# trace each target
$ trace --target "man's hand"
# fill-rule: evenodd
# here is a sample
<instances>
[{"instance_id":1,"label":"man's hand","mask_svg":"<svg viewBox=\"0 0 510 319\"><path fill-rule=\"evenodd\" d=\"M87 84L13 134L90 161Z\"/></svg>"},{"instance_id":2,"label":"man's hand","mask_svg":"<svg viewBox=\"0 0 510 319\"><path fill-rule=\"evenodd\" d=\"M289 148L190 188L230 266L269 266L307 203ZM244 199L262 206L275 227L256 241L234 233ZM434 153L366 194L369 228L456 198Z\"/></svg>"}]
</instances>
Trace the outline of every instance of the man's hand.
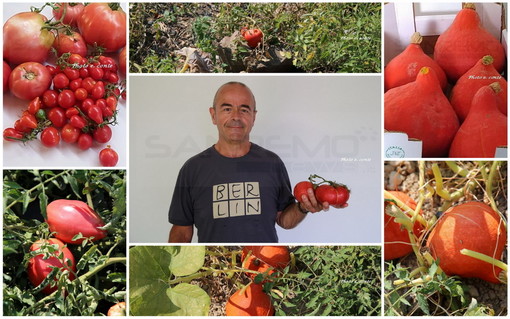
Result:
<instances>
[{"instance_id":1,"label":"man's hand","mask_svg":"<svg viewBox=\"0 0 510 319\"><path fill-rule=\"evenodd\" d=\"M301 203L300 205L302 209L308 211L312 213L315 213L321 211L328 211L331 205L327 202L319 203L316 198L314 192L312 188L307 189L307 195L303 195L300 201ZM332 207L339 209L348 207L348 206L347 202L343 205L332 205Z\"/></svg>"}]
</instances>

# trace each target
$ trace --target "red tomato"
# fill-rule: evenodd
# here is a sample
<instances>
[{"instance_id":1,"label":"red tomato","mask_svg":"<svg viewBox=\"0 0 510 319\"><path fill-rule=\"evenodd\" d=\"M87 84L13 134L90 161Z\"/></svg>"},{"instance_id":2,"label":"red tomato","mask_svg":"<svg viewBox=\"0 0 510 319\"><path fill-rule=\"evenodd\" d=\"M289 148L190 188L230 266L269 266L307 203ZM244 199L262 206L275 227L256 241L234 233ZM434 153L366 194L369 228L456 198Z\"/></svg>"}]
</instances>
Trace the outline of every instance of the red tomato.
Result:
<instances>
[{"instance_id":1,"label":"red tomato","mask_svg":"<svg viewBox=\"0 0 510 319\"><path fill-rule=\"evenodd\" d=\"M9 65L9 64L4 61L3 62L3 93L5 93L8 91L9 87L8 83L9 81L9 77L12 70L11 69Z\"/></svg>"},{"instance_id":2,"label":"red tomato","mask_svg":"<svg viewBox=\"0 0 510 319\"><path fill-rule=\"evenodd\" d=\"M52 32L44 27L47 19L44 15L34 12L23 12L15 15L8 19L4 25L3 30L3 55L4 59L15 65L27 62L43 62L47 59L49 50L52 46L54 40L54 36Z\"/></svg>"},{"instance_id":3,"label":"red tomato","mask_svg":"<svg viewBox=\"0 0 510 319\"><path fill-rule=\"evenodd\" d=\"M250 29L248 30L244 29L240 32L245 39L250 47L253 48L257 47L260 42L262 41L263 35L262 31L259 29Z\"/></svg>"},{"instance_id":4,"label":"red tomato","mask_svg":"<svg viewBox=\"0 0 510 319\"><path fill-rule=\"evenodd\" d=\"M71 32L71 34L67 34L62 32L60 32L53 43L53 47L57 50L57 55L60 56L65 53L78 54L82 56L86 56L87 52L87 46L83 38L79 33L75 32Z\"/></svg>"},{"instance_id":5,"label":"red tomato","mask_svg":"<svg viewBox=\"0 0 510 319\"><path fill-rule=\"evenodd\" d=\"M88 91L87 93L86 89L79 87L81 88L76 89L74 92L76 100L83 101L88 98Z\"/></svg>"},{"instance_id":6,"label":"red tomato","mask_svg":"<svg viewBox=\"0 0 510 319\"><path fill-rule=\"evenodd\" d=\"M67 143L76 143L80 134L80 129L76 128L70 124L68 123L66 124L65 124L61 131L61 136L63 141Z\"/></svg>"},{"instance_id":7,"label":"red tomato","mask_svg":"<svg viewBox=\"0 0 510 319\"><path fill-rule=\"evenodd\" d=\"M104 125L104 126L99 127L93 131L93 135L94 139L95 140L99 143L106 143L110 140L112 136L112 132L110 127L108 125Z\"/></svg>"},{"instance_id":8,"label":"red tomato","mask_svg":"<svg viewBox=\"0 0 510 319\"><path fill-rule=\"evenodd\" d=\"M341 206L345 204L349 198L349 191L346 187L339 185L340 186L324 185L320 185L315 191L316 199L321 203L328 202L330 205Z\"/></svg>"},{"instance_id":9,"label":"red tomato","mask_svg":"<svg viewBox=\"0 0 510 319\"><path fill-rule=\"evenodd\" d=\"M87 59L83 57L86 55L83 55L72 53L68 59L68 63L70 63L73 67L80 68L84 68L88 63Z\"/></svg>"},{"instance_id":10,"label":"red tomato","mask_svg":"<svg viewBox=\"0 0 510 319\"><path fill-rule=\"evenodd\" d=\"M96 105L93 105L89 107L87 114L90 119L92 119L95 123L100 124L103 122L103 117L101 109Z\"/></svg>"},{"instance_id":11,"label":"red tomato","mask_svg":"<svg viewBox=\"0 0 510 319\"><path fill-rule=\"evenodd\" d=\"M107 316L126 316L126 303L124 302L120 302L110 307L107 313Z\"/></svg>"},{"instance_id":12,"label":"red tomato","mask_svg":"<svg viewBox=\"0 0 510 319\"><path fill-rule=\"evenodd\" d=\"M82 3L55 3L56 9L53 10L53 15L57 21L58 20L62 19L62 23L68 25L76 27L78 18L80 17L83 12L84 6Z\"/></svg>"},{"instance_id":13,"label":"red tomato","mask_svg":"<svg viewBox=\"0 0 510 319\"><path fill-rule=\"evenodd\" d=\"M102 81L98 81L94 86L91 92L92 97L95 99L99 99L104 97L105 93L105 89L104 84Z\"/></svg>"},{"instance_id":14,"label":"red tomato","mask_svg":"<svg viewBox=\"0 0 510 319\"><path fill-rule=\"evenodd\" d=\"M43 145L47 147L53 147L57 146L60 142L60 135L58 130L54 127L46 127L42 132L40 138Z\"/></svg>"},{"instance_id":15,"label":"red tomato","mask_svg":"<svg viewBox=\"0 0 510 319\"><path fill-rule=\"evenodd\" d=\"M109 167L113 167L114 165L115 167L118 162L118 155L116 151L112 149L108 146L100 151L99 156L99 160L102 166Z\"/></svg>"},{"instance_id":16,"label":"red tomato","mask_svg":"<svg viewBox=\"0 0 510 319\"><path fill-rule=\"evenodd\" d=\"M69 272L69 280L75 280L76 265L74 257L70 250L59 240L54 238L51 238L47 240L39 240L33 243L29 251L39 251L43 245L57 245L57 249L49 252L50 257L44 260L44 254L41 250L41 254L35 256L30 259L27 268L28 277L30 281L35 287L39 286L52 270L52 267L56 267L61 269L61 271L68 270ZM46 294L50 294L56 290L57 290L57 286L48 285L41 291Z\"/></svg>"},{"instance_id":17,"label":"red tomato","mask_svg":"<svg viewBox=\"0 0 510 319\"><path fill-rule=\"evenodd\" d=\"M5 128L3 132L3 137L5 141L15 141L23 139L23 133L16 130L17 129L11 128Z\"/></svg>"},{"instance_id":18,"label":"red tomato","mask_svg":"<svg viewBox=\"0 0 510 319\"><path fill-rule=\"evenodd\" d=\"M82 87L86 89L87 91L87 92L91 93L96 83L96 82L93 78L89 76L90 77L85 77L82 82Z\"/></svg>"},{"instance_id":19,"label":"red tomato","mask_svg":"<svg viewBox=\"0 0 510 319\"><path fill-rule=\"evenodd\" d=\"M75 244L79 244L83 242L84 238L73 240L73 237L81 233L83 237L89 238L93 241L99 240L107 236L107 231L97 228L105 226L105 224L99 215L94 211L84 202L77 200L71 200L59 199L51 202L47 207L47 222L51 232L55 232L55 237L66 243Z\"/></svg>"},{"instance_id":20,"label":"red tomato","mask_svg":"<svg viewBox=\"0 0 510 319\"><path fill-rule=\"evenodd\" d=\"M74 91L75 91L80 88L82 88L82 82L83 82L82 78L78 78L73 80L72 80L69 85L69 88Z\"/></svg>"},{"instance_id":21,"label":"red tomato","mask_svg":"<svg viewBox=\"0 0 510 319\"><path fill-rule=\"evenodd\" d=\"M42 101L44 106L48 108L58 106L58 93L54 90L47 90L43 93L42 97Z\"/></svg>"},{"instance_id":22,"label":"red tomato","mask_svg":"<svg viewBox=\"0 0 510 319\"><path fill-rule=\"evenodd\" d=\"M120 73L124 76L126 75L127 68L127 59L126 55L127 47L125 47L120 51L119 56L119 69Z\"/></svg>"},{"instance_id":23,"label":"red tomato","mask_svg":"<svg viewBox=\"0 0 510 319\"><path fill-rule=\"evenodd\" d=\"M31 114L27 112L23 114L20 119L20 125L23 127L33 129L37 128L38 125L37 120L34 114Z\"/></svg>"},{"instance_id":24,"label":"red tomato","mask_svg":"<svg viewBox=\"0 0 510 319\"><path fill-rule=\"evenodd\" d=\"M35 115L42 107L42 103L40 97L35 97L29 104L27 110L29 113Z\"/></svg>"},{"instance_id":25,"label":"red tomato","mask_svg":"<svg viewBox=\"0 0 510 319\"><path fill-rule=\"evenodd\" d=\"M304 195L308 196L308 189L314 189L313 184L309 181L301 181L295 185L293 192L294 197L300 202L302 202L302 196Z\"/></svg>"},{"instance_id":26,"label":"red tomato","mask_svg":"<svg viewBox=\"0 0 510 319\"><path fill-rule=\"evenodd\" d=\"M79 70L71 67L66 67L63 72L68 78L71 81L75 80L80 79L80 77Z\"/></svg>"},{"instance_id":27,"label":"red tomato","mask_svg":"<svg viewBox=\"0 0 510 319\"><path fill-rule=\"evenodd\" d=\"M95 80L99 80L103 79L105 70L98 65L92 65L87 68L89 76L93 78Z\"/></svg>"},{"instance_id":28,"label":"red tomato","mask_svg":"<svg viewBox=\"0 0 510 319\"><path fill-rule=\"evenodd\" d=\"M83 11L83 13L78 20L78 28L86 43L92 45L96 44L101 47L105 48L106 52L115 52L122 48L126 45L126 15L118 3L92 3L87 5Z\"/></svg>"},{"instance_id":29,"label":"red tomato","mask_svg":"<svg viewBox=\"0 0 510 319\"><path fill-rule=\"evenodd\" d=\"M74 92L68 89L64 89L66 90L61 91L58 96L58 104L63 108L69 108L75 105L76 101L75 95Z\"/></svg>"},{"instance_id":30,"label":"red tomato","mask_svg":"<svg viewBox=\"0 0 510 319\"><path fill-rule=\"evenodd\" d=\"M70 82L69 79L65 73L57 73L53 78L53 85L54 89L58 90L63 89L68 87Z\"/></svg>"},{"instance_id":31,"label":"red tomato","mask_svg":"<svg viewBox=\"0 0 510 319\"><path fill-rule=\"evenodd\" d=\"M28 127L24 126L21 121L21 117L20 119L16 120L14 124L14 129L22 133L28 133L32 132L33 129Z\"/></svg>"},{"instance_id":32,"label":"red tomato","mask_svg":"<svg viewBox=\"0 0 510 319\"><path fill-rule=\"evenodd\" d=\"M75 115L79 115L79 112L77 108L69 108L65 110L65 114L66 118L67 118L71 119L70 118Z\"/></svg>"},{"instance_id":33,"label":"red tomato","mask_svg":"<svg viewBox=\"0 0 510 319\"><path fill-rule=\"evenodd\" d=\"M80 149L85 150L89 149L92 145L93 141L92 137L88 134L86 133L82 133L79 137L77 142Z\"/></svg>"},{"instance_id":34,"label":"red tomato","mask_svg":"<svg viewBox=\"0 0 510 319\"><path fill-rule=\"evenodd\" d=\"M79 115L74 115L69 119L69 123L73 126L81 130L82 129L87 125L87 123L85 119Z\"/></svg>"},{"instance_id":35,"label":"red tomato","mask_svg":"<svg viewBox=\"0 0 510 319\"><path fill-rule=\"evenodd\" d=\"M26 100L31 100L36 97L41 95L51 86L51 75L47 68L41 64L36 62L27 62L19 65L11 72L9 79L9 87L11 92L18 98Z\"/></svg>"}]
</instances>

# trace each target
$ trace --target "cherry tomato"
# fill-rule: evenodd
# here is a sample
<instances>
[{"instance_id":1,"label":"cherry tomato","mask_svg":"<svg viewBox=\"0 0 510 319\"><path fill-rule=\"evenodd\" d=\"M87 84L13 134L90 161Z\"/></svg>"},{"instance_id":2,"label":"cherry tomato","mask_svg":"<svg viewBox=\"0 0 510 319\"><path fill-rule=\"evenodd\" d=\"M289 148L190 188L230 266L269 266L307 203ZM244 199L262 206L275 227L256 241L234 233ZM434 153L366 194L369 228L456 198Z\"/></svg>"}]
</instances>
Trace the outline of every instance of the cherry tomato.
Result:
<instances>
[{"instance_id":1,"label":"cherry tomato","mask_svg":"<svg viewBox=\"0 0 510 319\"><path fill-rule=\"evenodd\" d=\"M49 71L51 76L55 76L56 74L61 73L61 72L60 68L58 68L52 65L47 65L45 66L48 71Z\"/></svg>"},{"instance_id":2,"label":"cherry tomato","mask_svg":"<svg viewBox=\"0 0 510 319\"><path fill-rule=\"evenodd\" d=\"M66 74L66 75L70 81L75 80L80 78L79 70L74 68L68 67L67 66L64 70L64 74Z\"/></svg>"},{"instance_id":3,"label":"cherry tomato","mask_svg":"<svg viewBox=\"0 0 510 319\"><path fill-rule=\"evenodd\" d=\"M116 151L112 149L108 146L100 151L99 155L99 159L102 166L109 167L113 167L114 165L115 167L118 162L118 155Z\"/></svg>"},{"instance_id":4,"label":"cherry tomato","mask_svg":"<svg viewBox=\"0 0 510 319\"><path fill-rule=\"evenodd\" d=\"M44 106L49 108L54 107L56 107L58 104L58 93L54 90L47 90L43 93L42 97L42 101Z\"/></svg>"},{"instance_id":5,"label":"cherry tomato","mask_svg":"<svg viewBox=\"0 0 510 319\"><path fill-rule=\"evenodd\" d=\"M66 124L65 124L61 131L61 136L63 141L67 143L73 143L77 142L80 135L80 129L77 128L68 123Z\"/></svg>"},{"instance_id":6,"label":"cherry tomato","mask_svg":"<svg viewBox=\"0 0 510 319\"><path fill-rule=\"evenodd\" d=\"M42 105L42 103L40 97L35 97L29 104L27 110L30 113L34 115L41 109Z\"/></svg>"},{"instance_id":7,"label":"cherry tomato","mask_svg":"<svg viewBox=\"0 0 510 319\"><path fill-rule=\"evenodd\" d=\"M99 127L94 130L93 133L94 140L95 140L99 143L106 143L110 140L112 136L112 132L110 127L108 125L104 125L104 126Z\"/></svg>"},{"instance_id":8,"label":"cherry tomato","mask_svg":"<svg viewBox=\"0 0 510 319\"><path fill-rule=\"evenodd\" d=\"M117 97L113 96L108 96L106 99L106 103L109 108L114 112L117 108L118 101Z\"/></svg>"},{"instance_id":9,"label":"cherry tomato","mask_svg":"<svg viewBox=\"0 0 510 319\"><path fill-rule=\"evenodd\" d=\"M75 115L78 115L79 113L78 109L77 109L73 107L71 108L69 108L65 110L65 114L66 118L70 118Z\"/></svg>"},{"instance_id":10,"label":"cherry tomato","mask_svg":"<svg viewBox=\"0 0 510 319\"><path fill-rule=\"evenodd\" d=\"M61 91L58 96L58 104L63 108L69 108L75 105L76 101L76 99L73 91L72 91L68 89L64 89L66 90Z\"/></svg>"},{"instance_id":11,"label":"cherry tomato","mask_svg":"<svg viewBox=\"0 0 510 319\"><path fill-rule=\"evenodd\" d=\"M82 103L80 108L86 115L88 112L89 107L95 104L93 99L89 98L86 98Z\"/></svg>"},{"instance_id":12,"label":"cherry tomato","mask_svg":"<svg viewBox=\"0 0 510 319\"><path fill-rule=\"evenodd\" d=\"M87 59L84 56L86 55L82 55L74 53L69 56L68 61L72 66L72 67L80 69L86 67L87 63Z\"/></svg>"},{"instance_id":13,"label":"cherry tomato","mask_svg":"<svg viewBox=\"0 0 510 319\"><path fill-rule=\"evenodd\" d=\"M4 94L8 91L9 87L8 83L9 81L9 77L12 70L7 62L3 61L3 92Z\"/></svg>"},{"instance_id":14,"label":"cherry tomato","mask_svg":"<svg viewBox=\"0 0 510 319\"><path fill-rule=\"evenodd\" d=\"M21 119L19 119L15 121L14 125L14 129L17 131L24 133L29 133L34 129L25 126L22 124Z\"/></svg>"},{"instance_id":15,"label":"cherry tomato","mask_svg":"<svg viewBox=\"0 0 510 319\"><path fill-rule=\"evenodd\" d=\"M118 3L92 3L87 5L79 19L77 24L81 34L86 42L91 45L95 44L104 48L105 48L106 52L115 52L122 48L126 45L126 15Z\"/></svg>"},{"instance_id":16,"label":"cherry tomato","mask_svg":"<svg viewBox=\"0 0 510 319\"><path fill-rule=\"evenodd\" d=\"M103 121L103 117L101 109L96 105L91 105L93 106L90 106L87 113L88 117L98 124L101 124Z\"/></svg>"},{"instance_id":17,"label":"cherry tomato","mask_svg":"<svg viewBox=\"0 0 510 319\"><path fill-rule=\"evenodd\" d=\"M17 129L11 128L5 128L3 132L3 137L5 141L17 141L23 139L23 133L16 130Z\"/></svg>"},{"instance_id":18,"label":"cherry tomato","mask_svg":"<svg viewBox=\"0 0 510 319\"><path fill-rule=\"evenodd\" d=\"M33 129L37 128L38 125L37 120L34 114L31 114L27 112L22 115L20 119L20 125L27 128Z\"/></svg>"},{"instance_id":19,"label":"cherry tomato","mask_svg":"<svg viewBox=\"0 0 510 319\"><path fill-rule=\"evenodd\" d=\"M17 65L26 62L37 62L41 63L47 60L49 51L52 46L54 40L54 36L52 32L44 27L48 19L42 14L34 12L23 12L14 15L5 22L3 29L3 58L12 64Z\"/></svg>"},{"instance_id":20,"label":"cherry tomato","mask_svg":"<svg viewBox=\"0 0 510 319\"><path fill-rule=\"evenodd\" d=\"M85 119L79 115L74 115L69 119L69 123L73 126L81 130L82 129L87 125L87 123Z\"/></svg>"},{"instance_id":21,"label":"cherry tomato","mask_svg":"<svg viewBox=\"0 0 510 319\"><path fill-rule=\"evenodd\" d=\"M74 92L76 100L83 101L88 98L88 93L86 89L79 87L81 88L76 89Z\"/></svg>"},{"instance_id":22,"label":"cherry tomato","mask_svg":"<svg viewBox=\"0 0 510 319\"><path fill-rule=\"evenodd\" d=\"M87 91L87 92L91 93L93 89L97 82L91 77L87 77L83 79L82 83L82 87L86 89Z\"/></svg>"},{"instance_id":23,"label":"cherry tomato","mask_svg":"<svg viewBox=\"0 0 510 319\"><path fill-rule=\"evenodd\" d=\"M88 134L86 133L82 133L78 138L77 144L80 149L85 150L89 149L92 145L93 141L92 137Z\"/></svg>"},{"instance_id":24,"label":"cherry tomato","mask_svg":"<svg viewBox=\"0 0 510 319\"><path fill-rule=\"evenodd\" d=\"M46 67L39 63L35 62L27 62L21 64L14 68L9 77L9 85L10 91L17 97L26 100L31 100L36 97L41 95L51 86L51 76Z\"/></svg>"},{"instance_id":25,"label":"cherry tomato","mask_svg":"<svg viewBox=\"0 0 510 319\"><path fill-rule=\"evenodd\" d=\"M82 15L84 9L84 5L81 3L56 3L55 6L56 7L53 11L53 16L57 19L55 20L59 20L64 16L61 23L75 27L77 26L77 22L78 18Z\"/></svg>"},{"instance_id":26,"label":"cherry tomato","mask_svg":"<svg viewBox=\"0 0 510 319\"><path fill-rule=\"evenodd\" d=\"M78 90L77 89L82 87L82 82L83 82L82 78L78 78L76 79L71 81L69 85L69 88L74 91Z\"/></svg>"},{"instance_id":27,"label":"cherry tomato","mask_svg":"<svg viewBox=\"0 0 510 319\"><path fill-rule=\"evenodd\" d=\"M57 146L60 142L60 135L58 130L54 127L46 127L42 132L40 138L43 145L47 147L53 147Z\"/></svg>"},{"instance_id":28,"label":"cherry tomato","mask_svg":"<svg viewBox=\"0 0 510 319\"><path fill-rule=\"evenodd\" d=\"M104 71L97 63L96 65L92 65L87 68L88 70L89 76L93 78L95 80L99 80L103 79L104 75Z\"/></svg>"},{"instance_id":29,"label":"cherry tomato","mask_svg":"<svg viewBox=\"0 0 510 319\"><path fill-rule=\"evenodd\" d=\"M64 126L66 122L66 118L64 109L59 107L55 107L50 109L47 113L48 120L49 119L52 123L54 127L60 128Z\"/></svg>"},{"instance_id":30,"label":"cherry tomato","mask_svg":"<svg viewBox=\"0 0 510 319\"><path fill-rule=\"evenodd\" d=\"M87 52L87 46L83 38L79 33L73 31L69 34L60 31L54 42L53 46L57 51L57 55L60 56L65 53L73 53L78 54L82 56L86 56Z\"/></svg>"},{"instance_id":31,"label":"cherry tomato","mask_svg":"<svg viewBox=\"0 0 510 319\"><path fill-rule=\"evenodd\" d=\"M105 94L105 89L104 84L102 81L98 81L94 86L91 92L92 98L97 99L103 98Z\"/></svg>"},{"instance_id":32,"label":"cherry tomato","mask_svg":"<svg viewBox=\"0 0 510 319\"><path fill-rule=\"evenodd\" d=\"M53 78L53 85L54 89L58 90L66 88L69 86L70 81L66 74L62 73L57 73Z\"/></svg>"},{"instance_id":33,"label":"cherry tomato","mask_svg":"<svg viewBox=\"0 0 510 319\"><path fill-rule=\"evenodd\" d=\"M119 81L119 77L117 73L109 71L105 76L106 81L107 81L114 84L118 82Z\"/></svg>"}]
</instances>

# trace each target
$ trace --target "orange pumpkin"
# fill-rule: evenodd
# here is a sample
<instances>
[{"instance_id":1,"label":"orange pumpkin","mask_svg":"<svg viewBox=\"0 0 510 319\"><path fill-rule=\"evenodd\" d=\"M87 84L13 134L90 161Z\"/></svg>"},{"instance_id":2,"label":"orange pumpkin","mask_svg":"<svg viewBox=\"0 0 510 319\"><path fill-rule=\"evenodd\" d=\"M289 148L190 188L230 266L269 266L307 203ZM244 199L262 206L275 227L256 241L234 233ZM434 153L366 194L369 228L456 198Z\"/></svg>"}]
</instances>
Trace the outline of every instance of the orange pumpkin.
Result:
<instances>
[{"instance_id":1,"label":"orange pumpkin","mask_svg":"<svg viewBox=\"0 0 510 319\"><path fill-rule=\"evenodd\" d=\"M408 231L400 224L395 222L393 217L387 214L384 214L384 260L390 260L402 257L412 252L413 250L410 241ZM416 209L416 202L404 192L396 191L388 191L394 196L412 209ZM424 230L423 226L419 222L415 222L413 229L414 234L418 238ZM387 205L393 205L393 204L385 201L384 206L386 210ZM389 199L386 196L385 199Z\"/></svg>"},{"instance_id":2,"label":"orange pumpkin","mask_svg":"<svg viewBox=\"0 0 510 319\"><path fill-rule=\"evenodd\" d=\"M427 241L427 246L435 259L439 259L439 266L448 275L458 275L462 277L473 277L496 283L500 282L497 275L503 270L488 263L460 253L461 249L467 249L487 255L500 260L507 241L506 230L501 218L492 208L482 202L468 202L453 207L446 211L432 230Z\"/></svg>"},{"instance_id":3,"label":"orange pumpkin","mask_svg":"<svg viewBox=\"0 0 510 319\"><path fill-rule=\"evenodd\" d=\"M269 275L273 273L275 269L284 269L290 262L290 254L288 248L285 246L244 246L241 258L247 269L263 273L267 272ZM251 255L248 260L249 261L244 262L246 257L251 250ZM249 273L247 274L253 278L257 275L253 273Z\"/></svg>"},{"instance_id":4,"label":"orange pumpkin","mask_svg":"<svg viewBox=\"0 0 510 319\"><path fill-rule=\"evenodd\" d=\"M229 299L226 304L225 309L226 316L272 316L274 313L274 308L272 305L270 297L264 292L261 284L252 283L243 290L242 289L235 292Z\"/></svg>"}]
</instances>

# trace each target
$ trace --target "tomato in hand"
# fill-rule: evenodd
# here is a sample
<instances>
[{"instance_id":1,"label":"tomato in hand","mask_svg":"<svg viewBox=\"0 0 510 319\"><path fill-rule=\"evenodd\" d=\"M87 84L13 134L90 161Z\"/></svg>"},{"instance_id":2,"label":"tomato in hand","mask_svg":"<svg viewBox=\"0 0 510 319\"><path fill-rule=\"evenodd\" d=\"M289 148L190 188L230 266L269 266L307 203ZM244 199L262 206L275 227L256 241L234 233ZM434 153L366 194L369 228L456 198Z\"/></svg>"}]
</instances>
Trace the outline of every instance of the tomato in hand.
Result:
<instances>
[{"instance_id":1,"label":"tomato in hand","mask_svg":"<svg viewBox=\"0 0 510 319\"><path fill-rule=\"evenodd\" d=\"M118 156L117 152L108 146L100 151L99 156L99 160L102 166L108 167L112 167L115 166L118 162Z\"/></svg>"},{"instance_id":2,"label":"tomato in hand","mask_svg":"<svg viewBox=\"0 0 510 319\"><path fill-rule=\"evenodd\" d=\"M3 28L3 56L5 60L14 65L20 64L26 62L37 62L42 63L47 60L49 51L54 41L54 35L46 26L47 19L44 15L34 12L22 12L13 16L6 21Z\"/></svg>"},{"instance_id":3,"label":"tomato in hand","mask_svg":"<svg viewBox=\"0 0 510 319\"><path fill-rule=\"evenodd\" d=\"M82 15L84 9L84 5L81 3L56 3L53 11L53 15L57 21L58 20L62 19L62 23L68 25L75 27L77 26L77 22L78 18Z\"/></svg>"},{"instance_id":4,"label":"tomato in hand","mask_svg":"<svg viewBox=\"0 0 510 319\"><path fill-rule=\"evenodd\" d=\"M50 273L55 266L61 271L68 270L69 272L69 280L75 280L76 266L74 257L71 251L59 240L55 238L51 238L47 240L39 240L33 243L30 248L30 251L38 251L45 245L56 245L57 249L53 251L50 251L50 257L46 258L43 252L31 258L28 263L27 270L28 277L30 281L35 287L39 286ZM57 286L48 285L41 291L46 294L50 294L56 290L57 290Z\"/></svg>"},{"instance_id":5,"label":"tomato in hand","mask_svg":"<svg viewBox=\"0 0 510 319\"><path fill-rule=\"evenodd\" d=\"M54 127L46 127L42 132L40 138L43 145L47 147L53 147L57 146L60 142L60 135L58 130Z\"/></svg>"},{"instance_id":6,"label":"tomato in hand","mask_svg":"<svg viewBox=\"0 0 510 319\"><path fill-rule=\"evenodd\" d=\"M312 183L308 181L301 181L295 185L293 192L294 197L300 202L302 202L302 197L303 195L308 196L308 189L314 189L314 187Z\"/></svg>"},{"instance_id":7,"label":"tomato in hand","mask_svg":"<svg viewBox=\"0 0 510 319\"><path fill-rule=\"evenodd\" d=\"M341 185L336 186L328 185L321 185L316 189L315 193L317 200L322 203L326 202L334 206L344 206L349 198L349 190L345 187Z\"/></svg>"},{"instance_id":8,"label":"tomato in hand","mask_svg":"<svg viewBox=\"0 0 510 319\"><path fill-rule=\"evenodd\" d=\"M84 202L77 200L71 200L59 199L51 202L47 207L47 221L50 231L55 233L55 237L66 243L75 244L80 244L86 238L90 238L93 242L99 240L107 236L107 231L98 228L105 226L105 224L101 217L89 206ZM84 238L72 239L80 233Z\"/></svg>"},{"instance_id":9,"label":"tomato in hand","mask_svg":"<svg viewBox=\"0 0 510 319\"><path fill-rule=\"evenodd\" d=\"M126 15L118 3L89 3L84 9L82 14L79 18L77 24L81 34L87 44L100 46L105 48L106 52L115 52L122 48L126 45Z\"/></svg>"},{"instance_id":10,"label":"tomato in hand","mask_svg":"<svg viewBox=\"0 0 510 319\"><path fill-rule=\"evenodd\" d=\"M9 79L9 87L11 92L18 98L26 100L31 100L38 96L40 96L51 86L51 75L47 68L41 64L36 62L27 62L19 65L12 70Z\"/></svg>"}]
</instances>

